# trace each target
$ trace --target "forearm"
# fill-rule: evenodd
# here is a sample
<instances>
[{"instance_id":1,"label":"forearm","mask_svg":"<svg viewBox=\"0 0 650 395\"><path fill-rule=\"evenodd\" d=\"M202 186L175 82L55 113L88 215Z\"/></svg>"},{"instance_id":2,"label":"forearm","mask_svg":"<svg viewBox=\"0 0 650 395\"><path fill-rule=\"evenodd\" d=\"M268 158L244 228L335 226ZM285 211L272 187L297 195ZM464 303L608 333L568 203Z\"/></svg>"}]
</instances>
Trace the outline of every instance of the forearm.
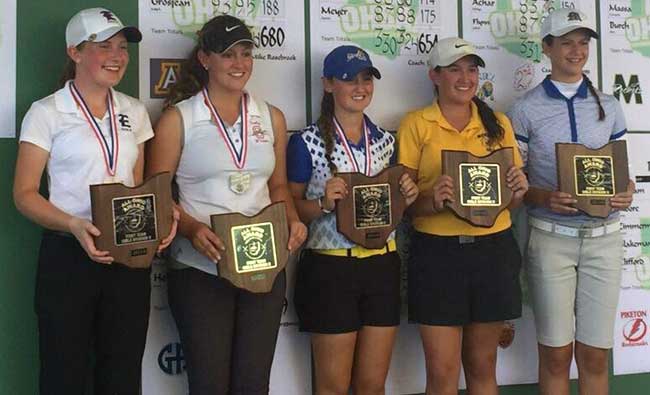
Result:
<instances>
[{"instance_id":1,"label":"forearm","mask_svg":"<svg viewBox=\"0 0 650 395\"><path fill-rule=\"evenodd\" d=\"M58 208L37 192L33 191L31 192L14 192L14 199L16 207L21 214L43 227L48 229L66 232L70 232L70 221L75 217Z\"/></svg>"}]
</instances>

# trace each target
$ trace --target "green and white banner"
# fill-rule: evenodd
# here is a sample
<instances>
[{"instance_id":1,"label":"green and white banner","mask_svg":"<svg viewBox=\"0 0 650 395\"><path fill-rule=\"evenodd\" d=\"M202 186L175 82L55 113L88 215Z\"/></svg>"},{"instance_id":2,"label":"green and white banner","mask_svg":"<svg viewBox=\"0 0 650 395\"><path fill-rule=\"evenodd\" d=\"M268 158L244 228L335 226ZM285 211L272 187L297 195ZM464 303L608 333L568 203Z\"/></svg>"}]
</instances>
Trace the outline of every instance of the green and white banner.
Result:
<instances>
[{"instance_id":1,"label":"green and white banner","mask_svg":"<svg viewBox=\"0 0 650 395\"><path fill-rule=\"evenodd\" d=\"M305 92L305 40L304 9L302 1L282 0L139 0L139 26L143 34L143 39L139 46L140 74L140 98L145 102L153 120L157 119L163 100L169 88L178 78L182 62L194 46L197 32L207 20L218 14L229 14L244 20L252 31L255 43L253 72L247 88L253 95L274 105L284 111L289 129L302 128L306 122L304 98Z\"/></svg>"}]
</instances>

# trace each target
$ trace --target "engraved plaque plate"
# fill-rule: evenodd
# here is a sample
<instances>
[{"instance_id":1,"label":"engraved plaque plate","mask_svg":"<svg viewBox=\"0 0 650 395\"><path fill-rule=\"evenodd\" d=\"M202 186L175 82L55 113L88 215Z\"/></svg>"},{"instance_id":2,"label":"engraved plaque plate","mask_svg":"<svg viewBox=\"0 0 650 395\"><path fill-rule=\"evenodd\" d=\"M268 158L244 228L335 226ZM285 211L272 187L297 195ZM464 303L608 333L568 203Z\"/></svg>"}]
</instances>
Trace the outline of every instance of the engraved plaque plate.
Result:
<instances>
[{"instance_id":1,"label":"engraved plaque plate","mask_svg":"<svg viewBox=\"0 0 650 395\"><path fill-rule=\"evenodd\" d=\"M463 163L459 165L459 173L460 177L459 181L461 201L461 206L495 206L497 207L501 205L501 192L500 165L490 163L476 164Z\"/></svg>"},{"instance_id":2,"label":"engraved plaque plate","mask_svg":"<svg viewBox=\"0 0 650 395\"><path fill-rule=\"evenodd\" d=\"M273 224L268 222L237 226L232 226L231 231L232 247L234 252L235 264L235 269L237 273L244 273L272 269L277 267L277 261L273 228Z\"/></svg>"},{"instance_id":3,"label":"engraved plaque plate","mask_svg":"<svg viewBox=\"0 0 650 395\"><path fill-rule=\"evenodd\" d=\"M391 205L391 185L387 183L379 184L362 185L353 187L354 224L356 229L367 229L385 226L389 226L392 224Z\"/></svg>"}]
</instances>

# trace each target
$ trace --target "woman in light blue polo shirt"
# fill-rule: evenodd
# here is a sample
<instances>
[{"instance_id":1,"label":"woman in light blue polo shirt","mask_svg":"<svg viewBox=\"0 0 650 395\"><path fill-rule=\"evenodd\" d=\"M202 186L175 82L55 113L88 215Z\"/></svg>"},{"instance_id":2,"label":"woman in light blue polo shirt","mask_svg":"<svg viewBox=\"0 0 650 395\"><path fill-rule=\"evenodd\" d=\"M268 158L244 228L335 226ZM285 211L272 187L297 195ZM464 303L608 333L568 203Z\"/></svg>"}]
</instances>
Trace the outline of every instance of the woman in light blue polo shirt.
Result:
<instances>
[{"instance_id":1,"label":"woman in light blue polo shirt","mask_svg":"<svg viewBox=\"0 0 650 395\"><path fill-rule=\"evenodd\" d=\"M607 219L594 218L578 211L574 206L577 201L571 194L558 191L555 143L566 142L580 143L590 148L598 148L623 136L627 130L621 107L613 97L597 91L583 70L588 58L590 39L599 37L583 13L574 9L558 9L550 14L542 24L543 52L551 59L552 69L550 76L516 102L509 112L530 181L530 188L525 199L528 206L530 230L526 259L528 280L534 310L538 341L540 394L569 394L569 370L574 351L579 373L580 392L587 394L607 393L608 369L608 351L613 345L613 330L618 297L623 256L618 212L631 204L634 184L631 180L626 191L618 193L610 200L612 211Z\"/></svg>"}]
</instances>

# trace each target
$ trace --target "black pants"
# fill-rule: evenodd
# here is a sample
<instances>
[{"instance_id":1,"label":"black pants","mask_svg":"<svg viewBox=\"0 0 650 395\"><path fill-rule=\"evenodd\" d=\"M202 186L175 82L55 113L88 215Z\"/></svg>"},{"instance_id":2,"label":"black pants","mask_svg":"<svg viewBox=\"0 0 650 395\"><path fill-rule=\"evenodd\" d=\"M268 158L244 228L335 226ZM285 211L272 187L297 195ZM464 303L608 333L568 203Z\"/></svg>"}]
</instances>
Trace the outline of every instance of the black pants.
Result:
<instances>
[{"instance_id":1,"label":"black pants","mask_svg":"<svg viewBox=\"0 0 650 395\"><path fill-rule=\"evenodd\" d=\"M168 285L170 306L179 331L187 369L190 395L255 395L268 394L270 373L284 301L286 282L284 270L278 274L271 292L266 294L256 294L236 288L223 279L192 268L178 270L170 270L168 274Z\"/></svg>"},{"instance_id":2,"label":"black pants","mask_svg":"<svg viewBox=\"0 0 650 395\"><path fill-rule=\"evenodd\" d=\"M46 232L41 243L36 284L35 309L38 317L40 358L40 395L84 395L90 379L94 384L94 394L99 395L136 395L140 394L141 364L145 345L149 314L150 288L150 269L130 269L119 264L105 265L90 260L75 238ZM91 371L93 351L95 356L94 375Z\"/></svg>"}]
</instances>

